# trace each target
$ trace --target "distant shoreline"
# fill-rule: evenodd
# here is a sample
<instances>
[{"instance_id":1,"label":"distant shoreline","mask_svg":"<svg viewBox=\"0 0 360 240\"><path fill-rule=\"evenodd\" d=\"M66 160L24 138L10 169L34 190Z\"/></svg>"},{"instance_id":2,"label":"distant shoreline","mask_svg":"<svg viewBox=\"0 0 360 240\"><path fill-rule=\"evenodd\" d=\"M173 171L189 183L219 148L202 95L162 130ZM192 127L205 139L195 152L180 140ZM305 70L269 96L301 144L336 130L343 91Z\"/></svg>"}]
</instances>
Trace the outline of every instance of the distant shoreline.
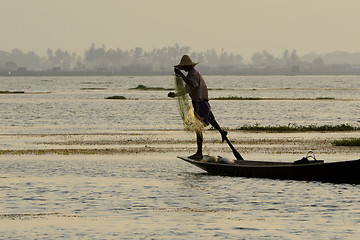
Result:
<instances>
[{"instance_id":1,"label":"distant shoreline","mask_svg":"<svg viewBox=\"0 0 360 240\"><path fill-rule=\"evenodd\" d=\"M103 72L101 71L55 71L51 70L41 71L25 70L27 71L0 71L0 77L18 77L37 76L41 77L54 76L164 76L173 75L172 71L131 71L120 71L116 72L108 71ZM328 76L353 75L360 75L360 69L356 69L347 71L332 72L326 71L311 72L307 71L300 71L297 73L290 73L286 71L268 71L254 70L248 69L236 71L211 71L213 70L204 71L199 68L203 75L222 76L288 76L319 76L323 75Z\"/></svg>"}]
</instances>

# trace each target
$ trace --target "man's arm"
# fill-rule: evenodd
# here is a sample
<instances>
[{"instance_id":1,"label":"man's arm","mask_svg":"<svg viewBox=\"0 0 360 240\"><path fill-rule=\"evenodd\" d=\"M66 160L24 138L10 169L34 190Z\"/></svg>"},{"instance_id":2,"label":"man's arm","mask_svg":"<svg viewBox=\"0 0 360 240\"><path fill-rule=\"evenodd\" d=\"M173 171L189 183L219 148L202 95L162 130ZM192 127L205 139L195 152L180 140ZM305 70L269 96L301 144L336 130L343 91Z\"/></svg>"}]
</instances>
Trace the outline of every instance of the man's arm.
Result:
<instances>
[{"instance_id":1,"label":"man's arm","mask_svg":"<svg viewBox=\"0 0 360 240\"><path fill-rule=\"evenodd\" d=\"M194 84L187 78L188 77L184 75L181 71L181 70L175 67L174 70L175 74L179 75L183 80L186 84L192 87L196 87L192 85Z\"/></svg>"},{"instance_id":2,"label":"man's arm","mask_svg":"<svg viewBox=\"0 0 360 240\"><path fill-rule=\"evenodd\" d=\"M196 77L196 80L192 78L193 79L190 79L186 76L176 67L174 69L175 74L182 78L182 79L186 84L185 91L177 94L173 92L169 92L168 95L168 97L172 97L172 98L177 96L177 95L181 96L191 92L192 90L198 86L198 81ZM190 76L193 77L194 77L194 75Z\"/></svg>"},{"instance_id":3,"label":"man's arm","mask_svg":"<svg viewBox=\"0 0 360 240\"><path fill-rule=\"evenodd\" d=\"M186 82L186 77L181 71L181 70L176 67L174 69L175 74L178 75Z\"/></svg>"},{"instance_id":4,"label":"man's arm","mask_svg":"<svg viewBox=\"0 0 360 240\"><path fill-rule=\"evenodd\" d=\"M174 70L175 74L181 77L186 84L187 80L186 76L180 71L181 70L175 67ZM179 95L174 92L169 92L168 94L168 98L169 97L173 98L178 96ZM182 95L184 95L188 92L183 92L185 93L180 93L180 97Z\"/></svg>"}]
</instances>

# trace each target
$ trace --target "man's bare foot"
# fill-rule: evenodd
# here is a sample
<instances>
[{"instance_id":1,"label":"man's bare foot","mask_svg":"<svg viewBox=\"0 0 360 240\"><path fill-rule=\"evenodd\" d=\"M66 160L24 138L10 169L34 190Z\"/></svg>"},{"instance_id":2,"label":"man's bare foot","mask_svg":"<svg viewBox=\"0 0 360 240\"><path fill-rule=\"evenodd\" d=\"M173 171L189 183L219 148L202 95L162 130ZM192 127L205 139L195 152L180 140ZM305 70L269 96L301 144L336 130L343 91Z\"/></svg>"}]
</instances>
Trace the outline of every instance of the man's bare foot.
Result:
<instances>
[{"instance_id":1,"label":"man's bare foot","mask_svg":"<svg viewBox=\"0 0 360 240\"><path fill-rule=\"evenodd\" d=\"M196 160L200 160L204 157L203 156L198 154L195 154L188 157L188 158Z\"/></svg>"}]
</instances>

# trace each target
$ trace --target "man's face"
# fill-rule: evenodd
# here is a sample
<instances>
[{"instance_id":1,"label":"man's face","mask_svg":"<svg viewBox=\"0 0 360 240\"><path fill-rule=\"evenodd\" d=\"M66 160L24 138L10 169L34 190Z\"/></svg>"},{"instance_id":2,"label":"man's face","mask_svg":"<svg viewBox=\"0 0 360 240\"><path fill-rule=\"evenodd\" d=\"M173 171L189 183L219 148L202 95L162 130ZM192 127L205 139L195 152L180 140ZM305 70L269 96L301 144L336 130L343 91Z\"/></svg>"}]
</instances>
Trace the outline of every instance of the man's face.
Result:
<instances>
[{"instance_id":1,"label":"man's face","mask_svg":"<svg viewBox=\"0 0 360 240\"><path fill-rule=\"evenodd\" d=\"M184 66L182 67L184 71L188 72L194 67L190 65L188 66Z\"/></svg>"}]
</instances>

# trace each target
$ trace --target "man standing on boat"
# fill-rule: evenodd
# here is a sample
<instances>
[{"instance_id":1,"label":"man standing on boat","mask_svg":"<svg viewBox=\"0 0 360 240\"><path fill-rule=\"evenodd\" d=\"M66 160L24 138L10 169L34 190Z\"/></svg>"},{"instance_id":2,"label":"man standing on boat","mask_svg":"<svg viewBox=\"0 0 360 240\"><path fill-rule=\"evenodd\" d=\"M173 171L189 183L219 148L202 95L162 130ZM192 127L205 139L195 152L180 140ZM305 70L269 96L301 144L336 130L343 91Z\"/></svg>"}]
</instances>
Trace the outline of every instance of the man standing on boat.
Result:
<instances>
[{"instance_id":1,"label":"man standing on boat","mask_svg":"<svg viewBox=\"0 0 360 240\"><path fill-rule=\"evenodd\" d=\"M186 84L186 92L190 95L195 114L197 118L203 122L206 126L210 124L217 130L219 131L222 137L222 143L226 138L227 132L220 127L216 121L211 109L209 102L208 94L208 90L204 79L202 76L195 68L196 63L194 63L188 55L184 55L181 59L180 63L174 67L174 73L181 77ZM188 158L195 159L202 159L203 157L202 149L203 139L203 135L201 131L196 131L197 143L197 152L193 155ZM169 92L167 97L176 97L176 92ZM183 70L188 73L186 76L180 71Z\"/></svg>"}]
</instances>

